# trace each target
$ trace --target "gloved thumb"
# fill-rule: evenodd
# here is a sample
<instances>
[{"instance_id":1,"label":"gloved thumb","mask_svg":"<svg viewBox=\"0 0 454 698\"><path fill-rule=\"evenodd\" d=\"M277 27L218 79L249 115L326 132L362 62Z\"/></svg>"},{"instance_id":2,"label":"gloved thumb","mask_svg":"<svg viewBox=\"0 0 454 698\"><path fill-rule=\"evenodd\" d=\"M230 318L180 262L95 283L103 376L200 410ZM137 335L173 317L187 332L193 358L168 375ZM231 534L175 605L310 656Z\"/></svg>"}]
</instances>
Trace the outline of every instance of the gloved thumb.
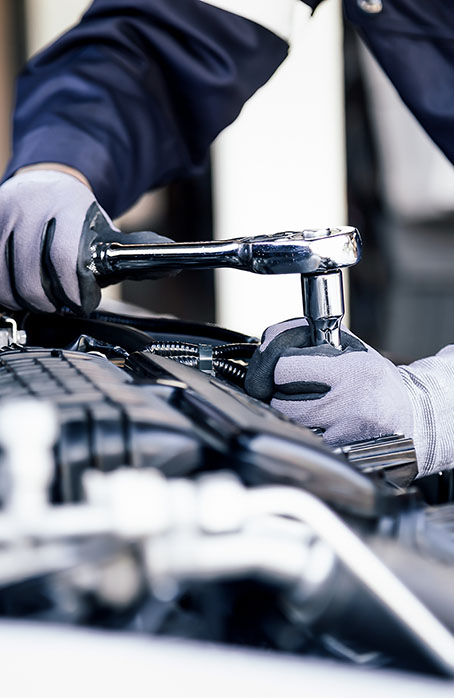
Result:
<instances>
[{"instance_id":1,"label":"gloved thumb","mask_svg":"<svg viewBox=\"0 0 454 698\"><path fill-rule=\"evenodd\" d=\"M311 334L306 318L298 318L283 322L267 328L263 334L261 345L254 354L249 364L245 384L246 392L251 396L266 402L271 400L275 391L274 386L274 372L276 364L284 352L290 348L296 347L301 348L311 346Z\"/></svg>"}]
</instances>

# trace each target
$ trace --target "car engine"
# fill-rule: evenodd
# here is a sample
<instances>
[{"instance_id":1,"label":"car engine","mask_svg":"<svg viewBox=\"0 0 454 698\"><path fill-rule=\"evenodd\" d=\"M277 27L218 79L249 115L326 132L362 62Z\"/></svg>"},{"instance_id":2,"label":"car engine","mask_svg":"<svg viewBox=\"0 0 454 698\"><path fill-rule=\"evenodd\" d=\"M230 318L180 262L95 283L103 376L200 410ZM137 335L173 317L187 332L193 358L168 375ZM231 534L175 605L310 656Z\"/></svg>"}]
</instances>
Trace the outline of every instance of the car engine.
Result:
<instances>
[{"instance_id":1,"label":"car engine","mask_svg":"<svg viewBox=\"0 0 454 698\"><path fill-rule=\"evenodd\" d=\"M182 638L225 646L261 648L275 655L327 659L358 666L454 677L454 484L453 471L418 480L413 443L402 434L334 449L325 446L320 434L292 423L267 405L247 396L242 387L249 360L257 346L257 339L211 325L190 323L168 318L95 311L89 318L23 313L2 319L0 363L0 445L2 450L0 489L0 613L4 619L87 627L148 636Z\"/></svg>"}]
</instances>

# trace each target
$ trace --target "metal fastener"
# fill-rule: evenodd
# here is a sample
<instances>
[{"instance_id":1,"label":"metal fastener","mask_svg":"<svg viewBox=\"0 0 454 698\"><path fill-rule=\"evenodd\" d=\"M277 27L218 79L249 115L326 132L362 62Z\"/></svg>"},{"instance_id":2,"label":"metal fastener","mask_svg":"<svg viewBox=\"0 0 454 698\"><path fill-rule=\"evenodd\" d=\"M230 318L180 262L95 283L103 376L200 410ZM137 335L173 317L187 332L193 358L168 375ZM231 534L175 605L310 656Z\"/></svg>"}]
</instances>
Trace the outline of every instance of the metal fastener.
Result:
<instances>
[{"instance_id":1,"label":"metal fastener","mask_svg":"<svg viewBox=\"0 0 454 698\"><path fill-rule=\"evenodd\" d=\"M203 372L211 374L213 371L213 346L205 344L199 344L199 357L198 368Z\"/></svg>"},{"instance_id":2,"label":"metal fastener","mask_svg":"<svg viewBox=\"0 0 454 698\"><path fill-rule=\"evenodd\" d=\"M360 9L365 12L369 14L377 14L383 11L383 4L382 0L357 0L357 4Z\"/></svg>"}]
</instances>

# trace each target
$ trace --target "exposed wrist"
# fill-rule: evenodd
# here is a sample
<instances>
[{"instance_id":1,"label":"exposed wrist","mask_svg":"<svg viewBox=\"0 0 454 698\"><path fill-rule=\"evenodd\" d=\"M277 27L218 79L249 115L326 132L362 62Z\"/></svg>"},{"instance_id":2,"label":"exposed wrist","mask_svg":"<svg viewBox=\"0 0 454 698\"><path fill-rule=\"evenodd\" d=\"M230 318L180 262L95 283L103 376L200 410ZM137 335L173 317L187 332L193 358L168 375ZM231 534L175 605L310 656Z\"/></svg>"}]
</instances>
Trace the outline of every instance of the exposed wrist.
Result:
<instances>
[{"instance_id":1,"label":"exposed wrist","mask_svg":"<svg viewBox=\"0 0 454 698\"><path fill-rule=\"evenodd\" d=\"M92 187L86 177L78 170L70 166L59 163L48 162L44 162L23 167L15 172L14 176L28 172L41 170L55 171L70 175L74 177L92 191Z\"/></svg>"}]
</instances>

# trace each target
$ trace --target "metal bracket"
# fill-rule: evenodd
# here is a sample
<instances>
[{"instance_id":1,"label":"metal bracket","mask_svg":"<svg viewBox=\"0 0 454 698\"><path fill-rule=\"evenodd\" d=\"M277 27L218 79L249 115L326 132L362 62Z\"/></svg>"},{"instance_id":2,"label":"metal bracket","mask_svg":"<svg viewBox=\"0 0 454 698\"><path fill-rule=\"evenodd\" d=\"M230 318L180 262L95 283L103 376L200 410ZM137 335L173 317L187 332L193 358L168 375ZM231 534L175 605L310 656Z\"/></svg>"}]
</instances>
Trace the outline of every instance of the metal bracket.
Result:
<instances>
[{"instance_id":1,"label":"metal bracket","mask_svg":"<svg viewBox=\"0 0 454 698\"><path fill-rule=\"evenodd\" d=\"M25 345L27 341L26 331L18 329L17 321L13 318L5 315L0 315L0 322L4 323L8 327L0 327L0 347L9 347L13 345Z\"/></svg>"},{"instance_id":2,"label":"metal bracket","mask_svg":"<svg viewBox=\"0 0 454 698\"><path fill-rule=\"evenodd\" d=\"M414 479L418 473L417 458L413 440L402 435L396 434L346 445L336 449L338 453L343 453L354 467L363 473L367 474L382 473L387 480L399 487L408 487Z\"/></svg>"}]
</instances>

